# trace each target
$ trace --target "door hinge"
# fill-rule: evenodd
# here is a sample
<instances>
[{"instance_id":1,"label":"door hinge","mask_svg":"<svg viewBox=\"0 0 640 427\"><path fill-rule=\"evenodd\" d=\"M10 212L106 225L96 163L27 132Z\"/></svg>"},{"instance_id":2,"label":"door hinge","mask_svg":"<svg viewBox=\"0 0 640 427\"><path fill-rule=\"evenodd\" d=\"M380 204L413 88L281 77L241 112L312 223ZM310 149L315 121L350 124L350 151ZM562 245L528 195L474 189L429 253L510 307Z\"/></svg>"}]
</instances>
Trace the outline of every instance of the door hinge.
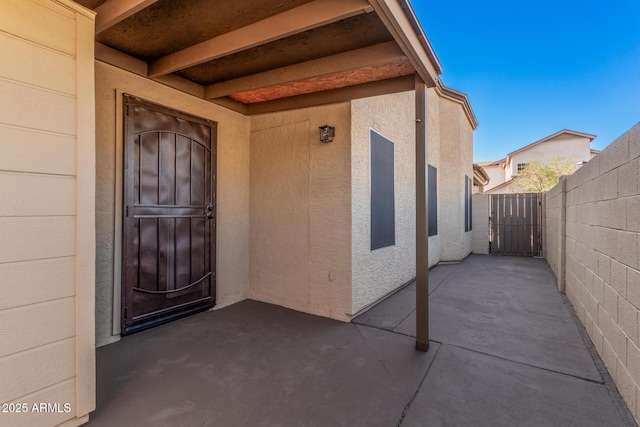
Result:
<instances>
[{"instance_id":1,"label":"door hinge","mask_svg":"<svg viewBox=\"0 0 640 427\"><path fill-rule=\"evenodd\" d=\"M129 217L129 205L126 206L126 211L125 216L128 217Z\"/></svg>"},{"instance_id":2,"label":"door hinge","mask_svg":"<svg viewBox=\"0 0 640 427\"><path fill-rule=\"evenodd\" d=\"M129 107L131 106L127 105L126 106L126 116L128 117L130 113Z\"/></svg>"},{"instance_id":3,"label":"door hinge","mask_svg":"<svg viewBox=\"0 0 640 427\"><path fill-rule=\"evenodd\" d=\"M124 319L127 320L128 316L128 308L126 307L124 307Z\"/></svg>"}]
</instances>

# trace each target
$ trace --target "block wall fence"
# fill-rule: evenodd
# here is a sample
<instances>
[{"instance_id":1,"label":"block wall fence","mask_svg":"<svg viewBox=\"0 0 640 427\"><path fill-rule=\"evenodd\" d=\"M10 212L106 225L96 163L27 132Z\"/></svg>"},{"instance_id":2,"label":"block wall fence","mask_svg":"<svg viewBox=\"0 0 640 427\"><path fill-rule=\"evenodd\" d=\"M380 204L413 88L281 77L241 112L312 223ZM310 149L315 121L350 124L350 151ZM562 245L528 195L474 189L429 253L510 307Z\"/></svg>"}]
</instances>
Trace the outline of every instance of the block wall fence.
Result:
<instances>
[{"instance_id":1,"label":"block wall fence","mask_svg":"<svg viewBox=\"0 0 640 427\"><path fill-rule=\"evenodd\" d=\"M640 403L640 185L640 123L638 123L571 176L562 179L558 185L544 195L544 255L556 276L559 290L567 295L634 417L639 421Z\"/></svg>"}]
</instances>

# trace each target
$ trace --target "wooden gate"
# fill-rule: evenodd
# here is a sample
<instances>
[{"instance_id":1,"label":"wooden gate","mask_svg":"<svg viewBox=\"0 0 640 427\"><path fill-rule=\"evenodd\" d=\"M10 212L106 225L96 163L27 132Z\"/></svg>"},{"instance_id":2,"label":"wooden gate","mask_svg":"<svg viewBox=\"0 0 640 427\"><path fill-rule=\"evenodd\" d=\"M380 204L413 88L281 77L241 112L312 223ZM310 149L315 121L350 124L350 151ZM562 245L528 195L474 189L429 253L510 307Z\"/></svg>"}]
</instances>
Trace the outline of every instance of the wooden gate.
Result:
<instances>
[{"instance_id":1,"label":"wooden gate","mask_svg":"<svg viewBox=\"0 0 640 427\"><path fill-rule=\"evenodd\" d=\"M541 229L541 193L517 193L515 194L491 194L490 233L490 242L491 253L505 255L532 256L541 256Z\"/></svg>"}]
</instances>

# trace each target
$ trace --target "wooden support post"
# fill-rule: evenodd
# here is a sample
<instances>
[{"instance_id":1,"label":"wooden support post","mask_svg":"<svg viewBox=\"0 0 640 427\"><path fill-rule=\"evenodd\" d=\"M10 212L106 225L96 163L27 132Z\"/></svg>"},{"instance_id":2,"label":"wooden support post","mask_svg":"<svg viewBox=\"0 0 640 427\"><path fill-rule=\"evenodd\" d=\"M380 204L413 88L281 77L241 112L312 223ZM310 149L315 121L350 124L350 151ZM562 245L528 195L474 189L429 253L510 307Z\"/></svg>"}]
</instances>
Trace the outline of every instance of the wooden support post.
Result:
<instances>
[{"instance_id":1,"label":"wooden support post","mask_svg":"<svg viewBox=\"0 0 640 427\"><path fill-rule=\"evenodd\" d=\"M427 181L428 177L427 156L428 152L427 145L427 103L428 95L426 85L417 74L415 78L416 144L415 150L416 154L416 349L427 352L429 348L429 337L428 288L428 198L427 193L428 185Z\"/></svg>"}]
</instances>

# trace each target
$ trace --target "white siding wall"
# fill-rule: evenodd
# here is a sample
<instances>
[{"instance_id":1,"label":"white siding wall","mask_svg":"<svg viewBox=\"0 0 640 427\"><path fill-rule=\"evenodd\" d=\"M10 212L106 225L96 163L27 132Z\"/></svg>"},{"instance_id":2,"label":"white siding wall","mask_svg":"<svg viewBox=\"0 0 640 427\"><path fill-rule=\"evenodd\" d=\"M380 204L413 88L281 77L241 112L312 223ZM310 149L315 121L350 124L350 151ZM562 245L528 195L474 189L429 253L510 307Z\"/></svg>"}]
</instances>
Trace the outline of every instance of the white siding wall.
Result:
<instances>
[{"instance_id":1,"label":"white siding wall","mask_svg":"<svg viewBox=\"0 0 640 427\"><path fill-rule=\"evenodd\" d=\"M0 48L3 56L0 67L0 210L0 362L0 403L18 402L29 404L27 413L0 413L0 426L52 426L67 422L70 426L86 422L87 414L95 408L94 283L95 242L94 237L94 194L95 166L93 64L93 14L66 0L3 0L0 4ZM31 404L39 402L68 403L71 411L44 413L31 411Z\"/></svg>"}]
</instances>

